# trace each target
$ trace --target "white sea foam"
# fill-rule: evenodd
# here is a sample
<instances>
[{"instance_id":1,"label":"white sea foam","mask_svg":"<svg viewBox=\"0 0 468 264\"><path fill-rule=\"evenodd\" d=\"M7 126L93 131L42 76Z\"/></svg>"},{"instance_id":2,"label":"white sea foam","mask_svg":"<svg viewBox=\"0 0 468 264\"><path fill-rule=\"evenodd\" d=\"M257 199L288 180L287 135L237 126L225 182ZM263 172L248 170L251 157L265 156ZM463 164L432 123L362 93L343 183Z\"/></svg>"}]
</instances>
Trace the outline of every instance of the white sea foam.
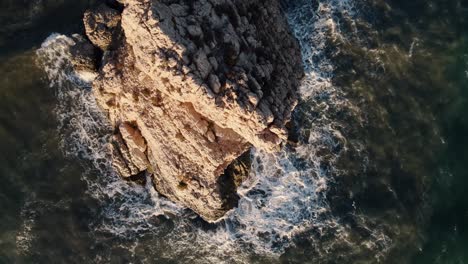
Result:
<instances>
[{"instance_id":1,"label":"white sea foam","mask_svg":"<svg viewBox=\"0 0 468 264\"><path fill-rule=\"evenodd\" d=\"M326 112L328 107L338 107L343 103L338 91L332 86L333 65L324 53L328 39L341 37L337 12L351 16L355 11L351 1L328 0L320 2L317 10L313 10L311 1L305 1L288 11L288 19L301 45L306 75L300 89L304 101L321 99L324 107L319 118L312 118L312 109L305 102L295 110L306 116L310 116L310 128L299 131L301 136L300 145L293 149L286 147L275 155L252 150L253 163L250 178L239 190L240 199L239 206L230 212L212 228L207 231L193 223L194 215L158 195L149 182L146 187L124 182L113 172L109 163L108 132L106 122L98 108L89 87L92 76L79 75L71 70L69 49L74 43L73 39L57 34L50 36L38 51L38 55L57 94L58 99L57 114L61 123L60 130L64 132L64 149L66 154L88 159L94 166L83 179L89 183L89 193L102 202L103 210L101 221L94 226L94 230L128 238L134 238L129 251L134 252L138 244L138 235L146 233L158 233L159 226L150 221L155 216L170 215L174 224L171 233L164 237L170 249L159 253L163 257L172 258L192 252L187 262L204 263L249 263L249 254L253 253L276 258L294 243L293 239L296 235L313 228L319 232L337 223L329 214L329 206L325 203L331 167L324 167L319 151L323 149L332 149L346 140L336 128L334 121ZM331 165L338 154L327 159ZM102 260L102 256L97 256L96 260Z\"/></svg>"},{"instance_id":2,"label":"white sea foam","mask_svg":"<svg viewBox=\"0 0 468 264\"><path fill-rule=\"evenodd\" d=\"M21 225L16 235L16 248L19 253L26 254L29 250L32 244L34 237L32 230L34 226L36 217L36 212L33 210L31 210L31 202L27 200L22 207L20 213L22 221Z\"/></svg>"},{"instance_id":3,"label":"white sea foam","mask_svg":"<svg viewBox=\"0 0 468 264\"><path fill-rule=\"evenodd\" d=\"M35 241L37 233L36 232L37 228L36 223L45 215L46 215L52 211L59 210L67 209L69 200L62 200L56 203L52 203L47 201L38 200L34 192L28 193L28 194L25 200L25 202L21 208L20 213L20 217L21 221L20 226L16 234L16 249L18 254L27 255L31 253L31 247L34 246Z\"/></svg>"},{"instance_id":4,"label":"white sea foam","mask_svg":"<svg viewBox=\"0 0 468 264\"><path fill-rule=\"evenodd\" d=\"M74 72L71 63L70 47L76 44L72 38L58 34L53 34L46 39L37 53L39 62L43 67L56 94L58 101L55 111L59 120L59 130L63 134L62 145L65 155L79 157L87 161L92 165L82 179L88 183L88 193L97 199L108 204L104 208L103 222L95 228L100 231L106 231L125 236L130 232L138 230L144 230L150 226L146 223L151 217L169 212L174 213L182 209L165 199L159 197L150 184L143 186L125 182L114 172L110 163L111 158L108 138L111 132L110 127L98 106L92 93L90 85L96 75L91 72Z\"/></svg>"},{"instance_id":5,"label":"white sea foam","mask_svg":"<svg viewBox=\"0 0 468 264\"><path fill-rule=\"evenodd\" d=\"M300 89L303 98L308 98L321 94L335 92L331 80L333 76L334 65L326 55L325 51L331 39L345 38L340 29L340 20L338 14L349 17L354 17L356 12L354 1L348 0L337 0L319 1L317 8L313 9L312 1L308 0L299 0L300 4L297 4L287 12L287 17L293 31L301 46L303 62L306 74Z\"/></svg>"}]
</instances>

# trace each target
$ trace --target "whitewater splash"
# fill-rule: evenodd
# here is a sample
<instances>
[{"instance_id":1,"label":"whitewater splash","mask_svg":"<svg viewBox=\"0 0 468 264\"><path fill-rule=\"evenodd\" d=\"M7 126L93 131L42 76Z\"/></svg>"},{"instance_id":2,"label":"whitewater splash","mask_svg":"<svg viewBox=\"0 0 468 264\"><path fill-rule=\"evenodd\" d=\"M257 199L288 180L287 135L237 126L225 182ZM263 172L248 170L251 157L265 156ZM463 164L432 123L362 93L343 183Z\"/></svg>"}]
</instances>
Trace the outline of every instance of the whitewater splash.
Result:
<instances>
[{"instance_id":1,"label":"whitewater splash","mask_svg":"<svg viewBox=\"0 0 468 264\"><path fill-rule=\"evenodd\" d=\"M327 45L331 44L334 40L346 38L340 28L340 17L354 18L357 11L353 1L349 0L336 0L320 1L314 5L315 1L307 0L299 0L297 1L287 1L286 12L288 21L293 31L301 46L302 58L306 74L300 89L303 99L310 98L325 93L336 93L332 83L333 72L335 67L331 61L326 55Z\"/></svg>"},{"instance_id":2,"label":"whitewater splash","mask_svg":"<svg viewBox=\"0 0 468 264\"><path fill-rule=\"evenodd\" d=\"M135 228L140 230L147 225L146 221L154 216L162 215L167 212L177 211L181 208L163 198L159 198L153 187L149 184L142 186L125 182L112 168L109 138L112 132L112 127L107 123L106 118L97 104L91 90L91 83L97 75L91 71L75 72L72 67L70 48L76 44L75 38L81 38L75 34L72 38L54 33L45 40L37 52L38 61L43 67L56 94L58 101L55 111L59 122L59 130L63 136L61 144L65 155L79 158L92 163L83 179L88 183L88 193L93 197L109 206L104 209L105 221L96 229L112 232L124 236L128 234L125 230ZM121 215L126 215L125 219Z\"/></svg>"},{"instance_id":3,"label":"whitewater splash","mask_svg":"<svg viewBox=\"0 0 468 264\"><path fill-rule=\"evenodd\" d=\"M334 67L324 52L328 39L341 37L338 15L351 16L355 11L351 1L323 1L314 8L314 1L296 1L287 8L287 16L293 30L301 45L306 75L300 88L302 100L294 116L307 124L298 128L299 142L297 147L288 146L274 155L253 150L251 154L253 159L251 174L248 179L238 191L241 198L238 206L217 223L206 228L201 225L195 214L159 196L148 179L145 186L125 182L112 170L108 140L111 131L93 97L90 87L93 75L89 73L75 73L71 66L69 48L76 44L72 38L56 34L51 35L37 52L39 61L44 68L59 99L56 111L60 122L59 130L63 133L63 149L67 155L76 156L91 162L92 167L82 178L88 183L90 195L99 200L103 211L92 226L95 232L112 234L132 241L127 249L134 253L141 237L149 233L162 240L168 249L158 253L162 257L173 258L184 255L187 259L180 262L221 263L248 263L251 255L269 256L274 261L289 247L294 246L294 237L309 230L316 230L319 234L330 228L339 229L337 222L330 214L326 199L330 175L333 171L333 164L340 153L336 148L346 145L345 137L337 130L335 121L327 115L327 108L338 108L346 102L331 82ZM169 233L160 222L153 219L163 216L170 218L172 225ZM325 158L320 155L325 148L331 154ZM318 102L321 109L311 109ZM104 256L97 256L96 261L102 261ZM162 242L152 241L154 247ZM151 258L149 253L144 258Z\"/></svg>"}]
</instances>

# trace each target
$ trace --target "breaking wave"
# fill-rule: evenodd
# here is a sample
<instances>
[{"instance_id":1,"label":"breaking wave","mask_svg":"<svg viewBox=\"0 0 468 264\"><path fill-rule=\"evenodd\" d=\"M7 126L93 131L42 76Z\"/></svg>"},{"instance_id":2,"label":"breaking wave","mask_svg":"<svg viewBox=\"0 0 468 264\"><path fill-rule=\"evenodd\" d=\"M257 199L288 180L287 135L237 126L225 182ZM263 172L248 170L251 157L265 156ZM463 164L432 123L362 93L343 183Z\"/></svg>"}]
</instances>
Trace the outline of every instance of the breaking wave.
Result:
<instances>
[{"instance_id":1,"label":"breaking wave","mask_svg":"<svg viewBox=\"0 0 468 264\"><path fill-rule=\"evenodd\" d=\"M101 203L101 212L92 225L94 232L122 237L129 241L127 249L133 256L147 234L152 234L149 248L160 246L167 250L158 251L158 258L178 258L180 262L220 263L248 263L251 255L268 256L274 261L290 247L294 246L296 236L313 229L320 234L331 228L341 230L337 220L331 214L326 198L329 183L335 160L346 147L346 138L336 128L340 124L326 113L331 108L338 109L347 102L331 82L334 66L324 53L329 38L343 38L339 26L339 17L344 16L352 17L356 11L352 1L340 1L336 0L322 1L315 6L315 1L295 1L286 6L287 18L301 46L306 75L300 88L302 99L295 112L293 122L303 122L303 126L297 128L298 146L287 146L274 155L255 150L251 152L253 160L251 174L248 179L238 191L241 198L238 207L232 210L222 219L214 224L201 223L195 214L159 196L148 179L144 186L123 181L111 168L108 140L111 130L95 101L90 86L94 75L85 72L77 73L72 70L69 48L75 44L75 39L57 34L51 35L37 52L39 61L45 70L58 99L56 111L60 124L59 129L63 136L62 146L66 155L79 158L91 164L82 179L88 183L88 193ZM154 257L150 252L139 258L148 260ZM106 256L97 256L95 261L105 261ZM323 156L324 149L329 155Z\"/></svg>"}]
</instances>

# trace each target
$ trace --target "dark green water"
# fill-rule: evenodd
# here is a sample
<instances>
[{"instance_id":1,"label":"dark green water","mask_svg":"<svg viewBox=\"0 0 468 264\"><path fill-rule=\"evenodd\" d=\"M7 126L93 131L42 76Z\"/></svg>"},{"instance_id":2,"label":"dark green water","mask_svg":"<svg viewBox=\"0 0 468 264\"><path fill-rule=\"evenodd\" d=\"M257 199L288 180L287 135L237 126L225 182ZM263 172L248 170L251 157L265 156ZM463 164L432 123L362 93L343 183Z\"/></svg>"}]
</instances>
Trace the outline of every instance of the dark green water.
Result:
<instances>
[{"instance_id":1,"label":"dark green water","mask_svg":"<svg viewBox=\"0 0 468 264\"><path fill-rule=\"evenodd\" d=\"M405 159L410 160L414 156L422 163L417 170L425 172L428 184L427 199L432 216L428 222L425 241L413 258L413 263L468 263L468 197L465 191L468 182L467 151L467 120L466 113L468 109L468 74L467 70L468 62L468 1L389 1L393 14L378 22L383 41L388 45L400 48L411 47L411 43L415 43L410 63L396 66L395 72L390 73L395 75L397 83L393 85L396 93L402 92L398 104L418 105L401 109L390 108L398 122L408 120L410 124L397 124L391 125L405 134L397 136L404 140L405 149L414 150ZM398 64L398 58L389 58L387 65ZM374 19L378 20L382 18L385 11L381 11ZM389 86L388 82L381 87ZM443 144L438 144L439 139Z\"/></svg>"},{"instance_id":2,"label":"dark green water","mask_svg":"<svg viewBox=\"0 0 468 264\"><path fill-rule=\"evenodd\" d=\"M86 186L80 178L83 169L78 162L65 158L59 146L60 139L54 110L57 100L46 79L43 71L36 65L35 50L52 31L73 32L80 28L78 22L89 1L0 1L0 99L1 103L0 112L0 175L2 182L0 189L0 263L60 263L73 259L72 263L79 260L80 251L89 246L84 244L89 228L85 217L90 209L85 204L86 197L84 193ZM37 219L37 227L32 232L37 233L33 252L27 253L23 249L30 247L31 241L27 238L29 230L28 219ZM24 208L31 208L39 210L29 210Z\"/></svg>"},{"instance_id":3,"label":"dark green water","mask_svg":"<svg viewBox=\"0 0 468 264\"><path fill-rule=\"evenodd\" d=\"M94 164L78 153L74 156L65 155L63 148L67 143L57 115L57 107L61 99L50 85L46 75L36 60L35 51L52 32L68 34L82 31L80 17L91 1L0 1L0 188L0 263L220 263L252 262L320 263L468 263L468 164L468 17L468 2L459 0L407 1L355 1L359 15L349 18L334 14L341 22L344 38L329 39L324 53L335 67L333 84L339 91L337 98L315 97L303 100L294 116L299 126L313 128L322 114L342 123L337 129L347 140L346 151L339 143L330 153L343 153L335 164L327 164L337 167L327 199L332 214L339 219L338 224L350 230L345 239L332 232L318 235L316 228L295 237L296 245L289 248L280 257L253 250L246 258L234 255L218 257L216 242L205 249L178 248L173 237L196 244L195 230L215 229L196 219L181 230L177 217L150 217L143 222L118 222L118 218L107 219L108 212L133 216L133 210L113 210L117 200L98 201L90 193L89 181L97 181L89 170ZM319 110L331 99L346 102L346 106ZM141 231L116 233L114 227L111 232L101 225L119 226L130 230L143 227ZM381 241L373 230L387 235ZM366 241L374 241L376 246L366 247ZM326 158L320 168L327 170ZM268 243L269 234L264 234L264 243ZM313 10L317 2L309 1Z\"/></svg>"}]
</instances>

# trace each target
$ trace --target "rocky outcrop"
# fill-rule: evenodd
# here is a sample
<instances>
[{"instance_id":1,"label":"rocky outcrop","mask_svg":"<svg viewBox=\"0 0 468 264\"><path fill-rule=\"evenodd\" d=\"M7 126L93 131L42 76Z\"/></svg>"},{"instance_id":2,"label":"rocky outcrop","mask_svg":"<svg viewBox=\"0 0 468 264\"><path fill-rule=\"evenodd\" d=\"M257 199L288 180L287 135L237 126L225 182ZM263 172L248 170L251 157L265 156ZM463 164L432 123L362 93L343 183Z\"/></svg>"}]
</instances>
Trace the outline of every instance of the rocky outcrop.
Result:
<instances>
[{"instance_id":1,"label":"rocky outcrop","mask_svg":"<svg viewBox=\"0 0 468 264\"><path fill-rule=\"evenodd\" d=\"M195 1L171 0L121 0L124 6L122 14L106 6L101 6L86 13L84 21L88 38L104 52L98 77L93 84L94 93L99 104L107 113L116 130L112 141L114 165L124 178L145 171L152 173L156 189L163 195L192 209L208 221L216 220L233 206L228 197L222 175L227 167L252 146L272 152L287 138L286 124L297 101L296 89L303 74L299 46L289 30L278 1L242 0L199 0ZM233 170L247 173L245 162L241 162L242 166L233 165ZM234 189L242 177L234 177Z\"/></svg>"},{"instance_id":2,"label":"rocky outcrop","mask_svg":"<svg viewBox=\"0 0 468 264\"><path fill-rule=\"evenodd\" d=\"M97 71L97 63L95 59L98 55L97 50L89 41L82 36L78 34L74 34L72 37L74 43L75 43L72 49L69 49L73 60L72 61L74 70L78 72L82 71L86 71L91 72Z\"/></svg>"},{"instance_id":3,"label":"rocky outcrop","mask_svg":"<svg viewBox=\"0 0 468 264\"><path fill-rule=\"evenodd\" d=\"M114 37L113 35L116 31L115 29L119 26L121 18L120 13L116 10L105 5L100 5L95 9L86 11L84 15L84 22L86 34L91 41L95 45L104 51L108 49Z\"/></svg>"}]
</instances>

